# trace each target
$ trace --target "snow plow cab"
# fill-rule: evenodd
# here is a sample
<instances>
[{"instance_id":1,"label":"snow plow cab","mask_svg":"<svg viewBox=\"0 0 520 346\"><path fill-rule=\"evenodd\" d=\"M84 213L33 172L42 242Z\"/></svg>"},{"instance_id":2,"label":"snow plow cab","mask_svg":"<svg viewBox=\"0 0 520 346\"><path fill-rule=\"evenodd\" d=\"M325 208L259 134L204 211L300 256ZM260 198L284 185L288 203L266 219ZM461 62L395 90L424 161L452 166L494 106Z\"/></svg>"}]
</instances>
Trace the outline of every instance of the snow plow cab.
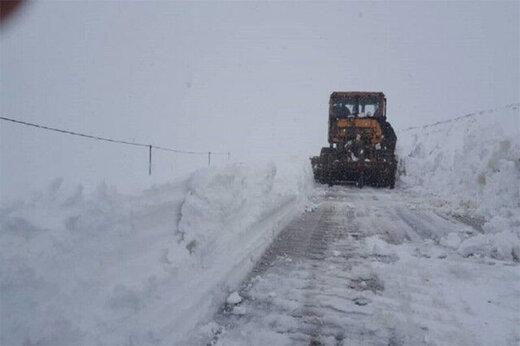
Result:
<instances>
[{"instance_id":1,"label":"snow plow cab","mask_svg":"<svg viewBox=\"0 0 520 346\"><path fill-rule=\"evenodd\" d=\"M331 185L347 183L354 183L360 187L368 185L393 188L395 184L395 175L397 164L395 154L396 136L392 127L386 120L386 98L382 92L333 92L330 97L329 108L329 122L328 137L329 147L322 148L320 155L311 158L315 181Z\"/></svg>"}]
</instances>

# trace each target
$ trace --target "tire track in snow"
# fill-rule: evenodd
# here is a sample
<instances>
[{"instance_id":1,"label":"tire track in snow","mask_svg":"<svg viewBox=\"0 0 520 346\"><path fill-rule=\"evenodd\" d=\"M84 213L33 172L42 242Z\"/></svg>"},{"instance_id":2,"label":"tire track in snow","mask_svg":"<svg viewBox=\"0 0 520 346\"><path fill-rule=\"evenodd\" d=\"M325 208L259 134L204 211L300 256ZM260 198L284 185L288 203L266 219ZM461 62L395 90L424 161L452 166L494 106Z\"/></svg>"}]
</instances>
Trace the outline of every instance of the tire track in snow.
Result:
<instances>
[{"instance_id":1,"label":"tire track in snow","mask_svg":"<svg viewBox=\"0 0 520 346\"><path fill-rule=\"evenodd\" d=\"M362 189L342 188L318 189L321 201L316 210L306 213L289 224L273 242L241 287L240 292L244 300L239 306L245 310L239 314L233 313L233 306L224 305L214 318L218 326L212 334L210 344L225 345L433 345L448 343L466 345L478 344L478 339L464 329L474 325L474 312L463 297L452 298L453 291L441 281L437 281L437 275L455 280L465 288L467 277L460 277L461 272L480 272L483 263L461 258L447 249L436 245L442 236L453 230L467 231L468 226L438 215L434 211L409 209L410 202L400 191ZM406 251L393 253L384 248ZM470 280L472 285L479 284L479 280ZM432 267L438 272L428 272ZM374 237L383 243L374 242Z\"/></svg>"}]
</instances>

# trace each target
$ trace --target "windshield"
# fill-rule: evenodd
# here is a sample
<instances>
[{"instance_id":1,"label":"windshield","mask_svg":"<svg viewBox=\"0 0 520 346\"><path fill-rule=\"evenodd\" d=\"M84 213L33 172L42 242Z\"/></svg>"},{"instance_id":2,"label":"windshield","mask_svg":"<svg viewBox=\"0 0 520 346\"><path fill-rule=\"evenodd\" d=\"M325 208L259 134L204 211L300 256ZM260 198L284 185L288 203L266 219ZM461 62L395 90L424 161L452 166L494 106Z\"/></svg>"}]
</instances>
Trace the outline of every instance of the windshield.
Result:
<instances>
[{"instance_id":1,"label":"windshield","mask_svg":"<svg viewBox=\"0 0 520 346\"><path fill-rule=\"evenodd\" d=\"M372 99L361 99L358 98L354 99L344 99L335 101L332 105L334 111L338 117L372 117L377 112L379 105L379 101Z\"/></svg>"}]
</instances>

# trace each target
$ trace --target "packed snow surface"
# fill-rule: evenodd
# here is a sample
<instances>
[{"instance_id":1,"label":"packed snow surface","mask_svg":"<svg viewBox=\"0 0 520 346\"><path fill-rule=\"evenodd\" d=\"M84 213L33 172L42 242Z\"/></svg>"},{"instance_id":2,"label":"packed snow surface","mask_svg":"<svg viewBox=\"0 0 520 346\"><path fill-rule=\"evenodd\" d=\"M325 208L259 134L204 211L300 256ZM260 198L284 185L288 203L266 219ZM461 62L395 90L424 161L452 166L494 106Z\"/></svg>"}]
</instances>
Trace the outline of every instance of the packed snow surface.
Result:
<instances>
[{"instance_id":1,"label":"packed snow surface","mask_svg":"<svg viewBox=\"0 0 520 346\"><path fill-rule=\"evenodd\" d=\"M457 244L459 252L467 256L479 255L502 259L520 261L520 104L514 104L503 108L472 114L450 122L398 132L398 143L401 187L408 188L418 194L438 197L438 203L445 205L446 209L461 219L479 229L480 233ZM454 236L451 236L450 243L454 242Z\"/></svg>"},{"instance_id":2,"label":"packed snow surface","mask_svg":"<svg viewBox=\"0 0 520 346\"><path fill-rule=\"evenodd\" d=\"M239 314L236 306L225 305L194 337L189 344L198 345L210 344L219 346L242 345L400 345L455 345L459 346L492 345L515 346L519 344L520 276L519 263L475 256L466 257L456 252L457 240L478 232L474 228L445 213L441 207L425 203L424 196L411 195L408 191L335 186L317 188L314 194L319 206L295 219L280 233L239 289L242 300ZM440 241L446 236L447 242Z\"/></svg>"},{"instance_id":3,"label":"packed snow surface","mask_svg":"<svg viewBox=\"0 0 520 346\"><path fill-rule=\"evenodd\" d=\"M212 313L243 278L275 236L292 218L303 210L306 198L313 185L309 164L271 164L252 165L235 164L222 168L198 170L186 179L155 187L134 196L122 195L105 185L100 185L96 193L87 196L80 187L73 191L66 191L61 180L57 180L45 191L28 200L1 206L0 217L1 345L122 345L175 344L205 316ZM236 314L244 313L240 307Z\"/></svg>"}]
</instances>

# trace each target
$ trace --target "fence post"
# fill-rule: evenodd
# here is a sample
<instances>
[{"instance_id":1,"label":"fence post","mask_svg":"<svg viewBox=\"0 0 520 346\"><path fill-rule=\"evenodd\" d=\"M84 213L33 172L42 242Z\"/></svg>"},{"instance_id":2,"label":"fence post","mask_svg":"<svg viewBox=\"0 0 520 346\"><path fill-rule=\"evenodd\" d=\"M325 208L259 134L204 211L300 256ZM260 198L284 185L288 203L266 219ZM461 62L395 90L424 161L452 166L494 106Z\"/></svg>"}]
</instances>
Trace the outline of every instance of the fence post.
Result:
<instances>
[{"instance_id":1,"label":"fence post","mask_svg":"<svg viewBox=\"0 0 520 346\"><path fill-rule=\"evenodd\" d=\"M227 154L227 159L229 162L230 158L231 155L229 151Z\"/></svg>"},{"instance_id":2,"label":"fence post","mask_svg":"<svg viewBox=\"0 0 520 346\"><path fill-rule=\"evenodd\" d=\"M148 172L149 170L149 175L153 174L152 173L152 145L149 145L149 168Z\"/></svg>"},{"instance_id":3,"label":"fence post","mask_svg":"<svg viewBox=\"0 0 520 346\"><path fill-rule=\"evenodd\" d=\"M208 152L208 168L210 166L211 162L211 152Z\"/></svg>"}]
</instances>

